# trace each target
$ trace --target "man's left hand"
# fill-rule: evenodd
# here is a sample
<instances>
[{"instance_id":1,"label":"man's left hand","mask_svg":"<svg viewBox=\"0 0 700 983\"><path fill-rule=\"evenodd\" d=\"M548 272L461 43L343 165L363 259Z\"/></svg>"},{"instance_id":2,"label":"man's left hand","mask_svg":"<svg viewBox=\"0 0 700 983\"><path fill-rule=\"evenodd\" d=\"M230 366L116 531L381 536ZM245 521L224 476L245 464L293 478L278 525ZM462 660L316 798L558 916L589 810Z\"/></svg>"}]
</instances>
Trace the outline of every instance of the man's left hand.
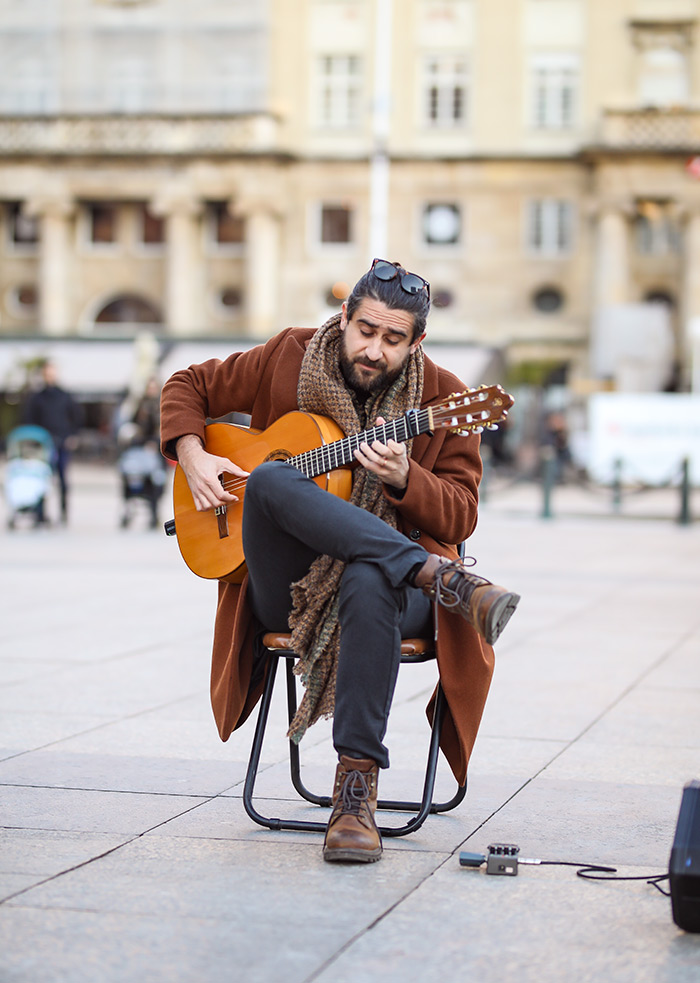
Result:
<instances>
[{"instance_id":1,"label":"man's left hand","mask_svg":"<svg viewBox=\"0 0 700 983\"><path fill-rule=\"evenodd\" d=\"M391 440L384 444L377 440L370 444L364 441L355 452L355 458L368 470L378 475L385 484L398 489L405 489L408 482L409 467L406 444ZM382 425L386 422L382 417L378 417L375 425Z\"/></svg>"}]
</instances>

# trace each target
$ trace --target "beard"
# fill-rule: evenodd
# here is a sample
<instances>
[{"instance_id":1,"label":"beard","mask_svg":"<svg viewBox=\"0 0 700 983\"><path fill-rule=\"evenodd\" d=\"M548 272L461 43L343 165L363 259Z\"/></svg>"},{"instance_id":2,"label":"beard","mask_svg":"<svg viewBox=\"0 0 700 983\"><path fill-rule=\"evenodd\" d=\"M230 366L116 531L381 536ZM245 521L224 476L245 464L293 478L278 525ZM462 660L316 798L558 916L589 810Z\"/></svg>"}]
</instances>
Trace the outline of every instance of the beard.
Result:
<instances>
[{"instance_id":1,"label":"beard","mask_svg":"<svg viewBox=\"0 0 700 983\"><path fill-rule=\"evenodd\" d=\"M372 361L361 356L351 359L347 353L344 333L340 340L340 348L339 361L341 372L348 386L361 398L365 398L372 394L386 390L401 374L405 365L405 361L400 366L390 371L384 361ZM375 370L369 375L364 375L358 367L360 365L370 366Z\"/></svg>"}]
</instances>

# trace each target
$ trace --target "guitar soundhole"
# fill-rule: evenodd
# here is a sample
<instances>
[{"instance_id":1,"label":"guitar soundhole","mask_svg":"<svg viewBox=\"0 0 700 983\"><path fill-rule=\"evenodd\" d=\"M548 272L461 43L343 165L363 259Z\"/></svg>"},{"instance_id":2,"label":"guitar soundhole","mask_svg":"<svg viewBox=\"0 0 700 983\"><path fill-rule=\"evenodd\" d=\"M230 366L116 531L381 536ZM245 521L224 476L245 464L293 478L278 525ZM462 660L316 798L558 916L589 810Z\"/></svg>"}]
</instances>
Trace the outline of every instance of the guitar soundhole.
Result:
<instances>
[{"instance_id":1,"label":"guitar soundhole","mask_svg":"<svg viewBox=\"0 0 700 983\"><path fill-rule=\"evenodd\" d=\"M293 455L288 450L282 449L276 449L271 452L265 457L264 461L274 461L279 460L284 461L289 459Z\"/></svg>"}]
</instances>

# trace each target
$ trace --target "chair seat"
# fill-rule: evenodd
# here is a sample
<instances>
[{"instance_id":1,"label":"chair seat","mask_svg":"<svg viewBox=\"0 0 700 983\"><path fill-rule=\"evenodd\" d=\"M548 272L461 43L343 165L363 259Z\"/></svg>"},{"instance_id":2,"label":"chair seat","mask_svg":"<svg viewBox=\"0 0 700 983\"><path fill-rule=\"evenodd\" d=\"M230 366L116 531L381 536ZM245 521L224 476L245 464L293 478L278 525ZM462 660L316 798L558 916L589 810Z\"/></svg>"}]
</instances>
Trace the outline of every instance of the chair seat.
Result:
<instances>
[{"instance_id":1,"label":"chair seat","mask_svg":"<svg viewBox=\"0 0 700 983\"><path fill-rule=\"evenodd\" d=\"M403 639L401 645L401 657L427 656L433 654L434 644L433 639L423 638L411 638L407 639ZM292 636L288 633L274 633L270 632L265 634L262 641L265 648L272 650L291 651L291 645L290 640Z\"/></svg>"}]
</instances>

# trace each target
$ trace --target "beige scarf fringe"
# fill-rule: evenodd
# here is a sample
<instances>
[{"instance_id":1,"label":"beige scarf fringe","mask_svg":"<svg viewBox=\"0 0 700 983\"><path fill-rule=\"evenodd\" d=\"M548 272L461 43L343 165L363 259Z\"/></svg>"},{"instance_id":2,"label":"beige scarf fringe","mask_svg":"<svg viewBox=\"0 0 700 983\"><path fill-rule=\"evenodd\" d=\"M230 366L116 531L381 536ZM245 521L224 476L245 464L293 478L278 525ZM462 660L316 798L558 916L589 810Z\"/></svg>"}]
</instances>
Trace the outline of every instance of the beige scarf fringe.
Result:
<instances>
[{"instance_id":1,"label":"beige scarf fringe","mask_svg":"<svg viewBox=\"0 0 700 983\"><path fill-rule=\"evenodd\" d=\"M300 676L305 692L287 735L298 743L308 728L319 719L333 716L335 701L335 688L340 639L338 616L339 589L345 563L323 554L313 562L307 575L292 586L293 607L290 616L291 646L300 657L293 670ZM403 372L388 389L371 397L364 407L364 421L340 371L340 352L341 344L340 315L335 315L314 334L303 359L297 390L298 403L300 410L331 417L348 436L373 425L379 415L390 421L420 405L423 387L423 352L420 346L409 357ZM375 514L395 528L397 524L396 512L383 494L381 478L363 468L357 468L354 473L350 502Z\"/></svg>"}]
</instances>

